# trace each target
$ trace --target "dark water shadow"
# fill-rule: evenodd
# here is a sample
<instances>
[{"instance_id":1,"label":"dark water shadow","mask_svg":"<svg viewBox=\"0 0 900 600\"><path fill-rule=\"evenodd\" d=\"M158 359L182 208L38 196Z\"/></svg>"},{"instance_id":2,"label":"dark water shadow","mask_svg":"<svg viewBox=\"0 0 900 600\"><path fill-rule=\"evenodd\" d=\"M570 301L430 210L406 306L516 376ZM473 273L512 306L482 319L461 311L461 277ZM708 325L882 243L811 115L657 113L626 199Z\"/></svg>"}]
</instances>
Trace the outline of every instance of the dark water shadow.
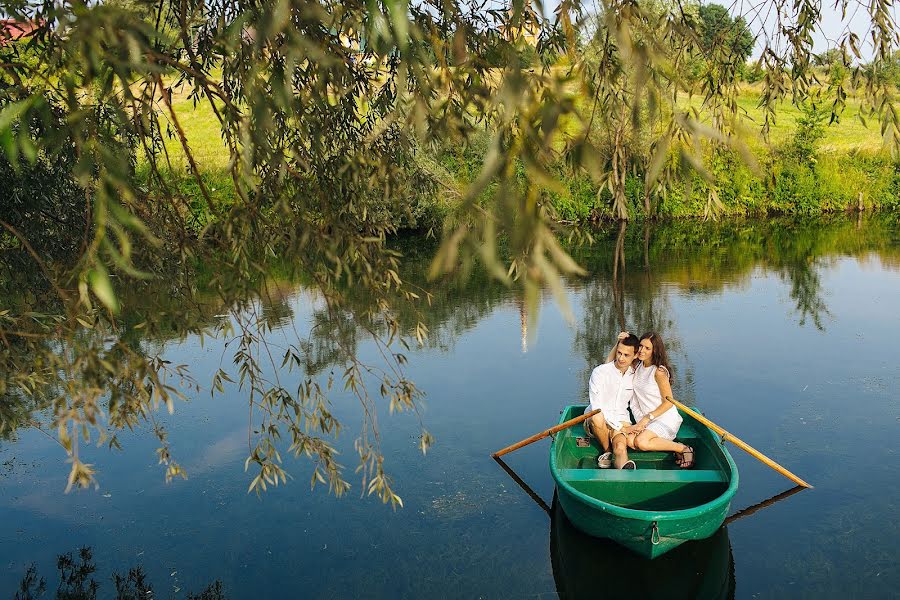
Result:
<instances>
[{"instance_id":1,"label":"dark water shadow","mask_svg":"<svg viewBox=\"0 0 900 600\"><path fill-rule=\"evenodd\" d=\"M651 560L640 557L610 540L600 539L584 534L568 521L554 495L550 529L550 552L554 579L559 597L565 599L595 598L688 599L733 599L735 595L734 560L729 540L727 527L721 527L711 538L687 542L658 558Z\"/></svg>"},{"instance_id":2,"label":"dark water shadow","mask_svg":"<svg viewBox=\"0 0 900 600\"><path fill-rule=\"evenodd\" d=\"M554 579L559 597L565 599L612 597L683 599L733 599L735 590L734 562L726 526L722 527L710 538L688 542L654 560L643 559L612 541L591 536L583 533L570 523L560 507L555 492L551 507L500 458L493 458L501 467L550 517L550 552ZM749 514L797 492L790 490L737 514Z\"/></svg>"}]
</instances>

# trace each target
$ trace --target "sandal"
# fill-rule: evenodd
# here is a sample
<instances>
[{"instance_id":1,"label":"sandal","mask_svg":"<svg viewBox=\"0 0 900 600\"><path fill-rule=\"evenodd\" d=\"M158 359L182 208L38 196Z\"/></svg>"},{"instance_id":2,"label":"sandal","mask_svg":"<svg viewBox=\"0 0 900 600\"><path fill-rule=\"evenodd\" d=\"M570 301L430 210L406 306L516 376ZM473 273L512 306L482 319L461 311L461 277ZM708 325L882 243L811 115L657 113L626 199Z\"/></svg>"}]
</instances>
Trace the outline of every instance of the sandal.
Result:
<instances>
[{"instance_id":1,"label":"sandal","mask_svg":"<svg viewBox=\"0 0 900 600\"><path fill-rule=\"evenodd\" d=\"M685 445L685 449L681 452L675 452L675 463L682 469L689 469L693 467L695 462L694 451L692 447Z\"/></svg>"},{"instance_id":2,"label":"sandal","mask_svg":"<svg viewBox=\"0 0 900 600\"><path fill-rule=\"evenodd\" d=\"M613 463L613 452L605 452L599 456L597 462L599 468L604 469L608 469L612 467Z\"/></svg>"},{"instance_id":3,"label":"sandal","mask_svg":"<svg viewBox=\"0 0 900 600\"><path fill-rule=\"evenodd\" d=\"M629 460L622 466L622 470L636 470L636 465L634 461L633 460Z\"/></svg>"}]
</instances>

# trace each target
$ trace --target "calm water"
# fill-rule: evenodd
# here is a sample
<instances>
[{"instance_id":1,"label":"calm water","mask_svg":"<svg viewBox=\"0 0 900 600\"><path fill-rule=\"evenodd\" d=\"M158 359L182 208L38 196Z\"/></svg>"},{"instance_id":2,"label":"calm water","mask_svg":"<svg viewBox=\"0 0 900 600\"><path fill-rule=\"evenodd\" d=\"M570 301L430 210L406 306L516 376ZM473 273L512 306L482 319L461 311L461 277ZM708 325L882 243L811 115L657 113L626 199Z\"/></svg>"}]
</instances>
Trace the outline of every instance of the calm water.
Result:
<instances>
[{"instance_id":1,"label":"calm water","mask_svg":"<svg viewBox=\"0 0 900 600\"><path fill-rule=\"evenodd\" d=\"M566 282L575 322L569 325L548 294L525 337L518 293L474 275L466 284L441 284L425 317L432 332L427 348L410 354L410 375L426 393L423 421L438 443L424 458L417 449L418 421L412 414L381 415L382 446L405 508L394 511L372 498L361 498L353 472L352 442L360 423L359 404L349 396L333 395L336 413L348 426L340 440L354 490L340 500L308 485L311 469L303 460L284 460L294 479L258 498L245 492L251 477L243 471L248 432L246 401L233 389L213 399L204 391L166 416L173 451L191 478L165 486L148 430L122 436L123 451L89 448L84 455L100 469L100 489L64 495L66 467L63 451L42 433L26 429L0 446L0 589L9 598L32 562L56 593L56 555L91 546L102 598L115 595L110 575L141 564L159 597L183 598L220 579L229 598L334 598L367 597L541 598L595 596L598 589L585 581L599 575L606 581L601 591L645 597L895 597L900 585L898 427L900 243L896 219L878 217L795 223L679 224L600 232L593 246L575 252L590 275ZM488 454L554 423L562 406L585 401L587 375L606 353L622 321L633 331L655 328L668 340L677 378L674 392L816 486L731 523L710 540L688 544L649 564L612 545L580 535L555 508L545 440L507 456L507 463L549 508L549 515ZM187 339L145 340L172 361L190 363L201 384L231 359L223 343ZM261 306L276 324L293 320L303 337L322 316L320 302L298 288L283 284ZM789 482L733 448L742 477L732 513L793 487ZM408 239L406 253L427 255L429 250ZM360 353L373 359L375 349L360 338ZM295 332L288 326L271 334L274 342Z\"/></svg>"}]
</instances>

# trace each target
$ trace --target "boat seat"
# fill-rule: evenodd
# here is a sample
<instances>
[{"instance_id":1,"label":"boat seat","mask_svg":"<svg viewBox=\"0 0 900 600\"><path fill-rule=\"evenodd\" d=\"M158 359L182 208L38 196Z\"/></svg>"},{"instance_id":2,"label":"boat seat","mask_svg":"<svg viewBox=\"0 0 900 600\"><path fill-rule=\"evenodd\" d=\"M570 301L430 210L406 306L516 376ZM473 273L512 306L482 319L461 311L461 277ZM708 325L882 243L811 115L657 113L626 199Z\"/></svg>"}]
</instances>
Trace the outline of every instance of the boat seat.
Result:
<instances>
[{"instance_id":1,"label":"boat seat","mask_svg":"<svg viewBox=\"0 0 900 600\"><path fill-rule=\"evenodd\" d=\"M619 481L642 482L690 482L725 483L727 479L722 471L698 469L670 470L645 469L629 470L586 468L584 469L560 469L559 474L562 479L568 481Z\"/></svg>"}]
</instances>

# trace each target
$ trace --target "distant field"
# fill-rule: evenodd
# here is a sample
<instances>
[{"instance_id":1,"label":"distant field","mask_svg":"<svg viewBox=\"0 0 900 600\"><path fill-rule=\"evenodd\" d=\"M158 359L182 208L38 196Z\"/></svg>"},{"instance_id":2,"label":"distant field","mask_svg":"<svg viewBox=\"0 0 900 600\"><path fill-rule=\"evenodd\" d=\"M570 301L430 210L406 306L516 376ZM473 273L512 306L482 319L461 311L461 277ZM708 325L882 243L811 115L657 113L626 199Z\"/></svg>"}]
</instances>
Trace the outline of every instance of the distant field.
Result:
<instances>
[{"instance_id":1,"label":"distant field","mask_svg":"<svg viewBox=\"0 0 900 600\"><path fill-rule=\"evenodd\" d=\"M883 146L878 123L868 123L868 127L864 126L858 117L859 109L859 101L855 98L849 97L839 122L826 127L826 133L821 145L822 152L847 153L854 151L877 152ZM785 101L780 104L776 116L776 121L771 130L771 141L777 144L787 139L795 131L797 120L803 115L800 109ZM746 87L739 98L738 104L741 110L746 111L746 125L759 133L763 121L763 112L758 106L761 87ZM821 107L830 113L831 107L831 99L826 98Z\"/></svg>"},{"instance_id":2,"label":"distant field","mask_svg":"<svg viewBox=\"0 0 900 600\"><path fill-rule=\"evenodd\" d=\"M175 94L174 105L200 169L212 173L220 173L228 168L228 153L222 140L218 123L208 103L202 103L196 106L182 95ZM821 144L822 151L827 153L842 154L855 152L874 153L882 149L882 141L877 122L870 122L867 129L858 118L859 102L851 97L848 101L840 122L826 127L826 135ZM745 123L749 146L760 150L763 144L760 134L763 112L758 108L759 86L753 87L747 86L739 96L739 107L746 112ZM795 129L797 120L802 116L802 112L788 102L781 102L771 134L771 142L778 144L786 140ZM187 169L187 164L183 157L177 138L170 138L166 144L176 169ZM690 101L699 104L701 99L696 96ZM830 102L823 107L830 111Z\"/></svg>"},{"instance_id":3,"label":"distant field","mask_svg":"<svg viewBox=\"0 0 900 600\"><path fill-rule=\"evenodd\" d=\"M229 169L229 154L221 134L220 124L208 102L198 103L196 107L192 101L174 94L173 104L179 120L185 132L191 150L201 170L220 171ZM181 159L180 166L186 168L187 164L183 157L179 140L175 137L167 140L166 146L172 157L177 156Z\"/></svg>"}]
</instances>

